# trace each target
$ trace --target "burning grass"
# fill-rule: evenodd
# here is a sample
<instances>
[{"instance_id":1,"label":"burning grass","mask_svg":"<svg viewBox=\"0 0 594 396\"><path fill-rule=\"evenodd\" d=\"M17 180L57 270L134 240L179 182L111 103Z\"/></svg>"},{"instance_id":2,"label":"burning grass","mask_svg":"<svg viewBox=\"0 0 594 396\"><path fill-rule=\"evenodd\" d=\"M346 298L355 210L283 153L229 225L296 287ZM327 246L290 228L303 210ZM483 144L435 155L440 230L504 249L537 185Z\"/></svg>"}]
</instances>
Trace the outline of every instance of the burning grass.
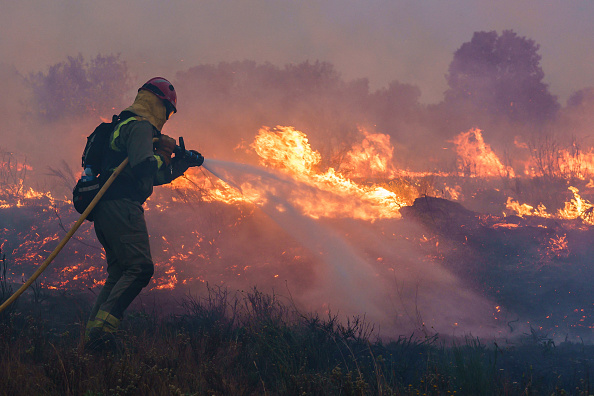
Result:
<instances>
[{"instance_id":1,"label":"burning grass","mask_svg":"<svg viewBox=\"0 0 594 396\"><path fill-rule=\"evenodd\" d=\"M589 265L592 216L592 188L589 180L542 177L515 177L485 142L479 129L462 133L456 140L459 160L456 168L446 172L411 172L395 169L388 136L360 131L364 140L345 153L343 162L323 170L320 165L321 155L310 146L306 135L292 127L261 128L251 147L258 156L262 167L210 160L204 165L227 183L201 169L192 171L165 188L157 188L145 206L157 271L150 290L167 290L178 296L207 282L237 289L256 284L268 290L283 288L287 281L302 309L324 312L331 308L370 314L391 332L405 328L418 325L412 306L420 304L426 320L441 331L462 329L461 316L468 318L467 332L484 325L507 329L506 320L518 319L525 328L532 326L554 334L556 341L566 336L590 338L594 327L589 283L594 277ZM26 193L23 173L28 168L8 155L3 163L3 183L8 187L0 190L0 215L5 222L0 231L1 247L12 255L14 264L6 276L15 284L26 278L51 250L77 216L68 201L55 199L48 193ZM90 222L85 224L44 275L43 287L62 290L97 289L104 278L102 250L95 240ZM419 209L417 202L438 202L435 196L462 203L470 212L442 205L406 222L401 215Z\"/></svg>"},{"instance_id":2,"label":"burning grass","mask_svg":"<svg viewBox=\"0 0 594 396\"><path fill-rule=\"evenodd\" d=\"M512 394L590 394L593 389L589 379L594 353L594 346L567 342L557 345L543 334L533 331L511 344L500 341L483 342L471 336L453 341L435 336L418 338L413 335L385 341L378 337L372 324L359 316L342 323L334 316L300 312L290 301L275 294L265 294L254 288L246 292L231 293L226 289L210 286L203 297L187 296L175 303L178 313L164 314L156 301L143 308L138 304L129 312L118 335L124 343L118 356L85 353L81 345L81 335L84 331L84 320L90 309L89 296L76 293L53 293L40 301L27 294L11 312L4 312L0 317L0 381L3 385L1 393L6 395L27 394L68 395L72 394L155 395L173 394L246 395L334 394L359 395L471 394L476 395Z\"/></svg>"}]
</instances>

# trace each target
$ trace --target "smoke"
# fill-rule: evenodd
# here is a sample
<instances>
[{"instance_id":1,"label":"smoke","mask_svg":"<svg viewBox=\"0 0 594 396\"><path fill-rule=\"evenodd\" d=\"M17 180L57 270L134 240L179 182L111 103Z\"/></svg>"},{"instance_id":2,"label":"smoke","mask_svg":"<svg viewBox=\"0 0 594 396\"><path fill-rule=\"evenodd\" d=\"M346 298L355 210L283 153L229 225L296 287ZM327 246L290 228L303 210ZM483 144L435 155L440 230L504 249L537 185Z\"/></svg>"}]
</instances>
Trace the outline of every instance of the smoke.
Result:
<instances>
[{"instance_id":1,"label":"smoke","mask_svg":"<svg viewBox=\"0 0 594 396\"><path fill-rule=\"evenodd\" d=\"M261 194L261 198L253 204L258 206L280 226L303 245L325 265L316 269L316 284L305 299L312 307L315 301L323 301L330 307L338 306L341 310L347 308L352 315L358 312L368 313L375 318L379 318L378 301L373 301L379 296L372 296L374 288L373 270L338 233L304 215L289 202L289 197L305 194L300 190L313 190L311 186L304 185L284 176L246 165L214 160L206 160L203 166L222 180L241 191L241 185L247 184ZM322 194L322 190L313 192ZM315 309L323 308L318 305ZM304 192L311 195L310 191Z\"/></svg>"},{"instance_id":2,"label":"smoke","mask_svg":"<svg viewBox=\"0 0 594 396\"><path fill-rule=\"evenodd\" d=\"M428 5L411 0L385 1L275 1L258 0L247 3L201 1L165 3L134 0L125 2L109 1L85 4L71 0L43 1L24 0L17 2L4 2L0 23L0 55L25 73L39 71L42 67L81 53L88 58L97 54L121 54L130 62L136 79L143 80L154 75L168 75L197 64L248 59L277 64L298 63L308 59L330 62L343 72L346 80L369 77L372 89L384 88L395 79L421 87L423 103L438 103L447 87L443 77L454 51L476 31L512 29L541 43L543 52L543 65L554 93L565 101L574 91L594 84L594 79L588 65L592 64L593 33L589 18L593 10L593 4L535 3L520 3L510 0L493 3L471 3L458 1Z\"/></svg>"},{"instance_id":3,"label":"smoke","mask_svg":"<svg viewBox=\"0 0 594 396\"><path fill-rule=\"evenodd\" d=\"M179 110L165 132L174 135L191 135L193 145L227 158L239 159L225 137L249 140L253 131L264 125L292 125L312 136L312 141L328 160L325 149L338 151L352 140L358 125L376 127L378 132L390 134L395 145L410 148L396 154L400 166L422 168L417 153L429 145L430 152L423 157L441 169L445 135L451 136L472 127L487 129L485 136L489 144L499 144L500 151L511 149L500 140L512 141L517 125L469 125L461 122L446 107L437 112L426 103L440 104L448 87L444 77L455 51L476 32L510 29L539 43L546 83L563 104L575 91L594 85L594 79L585 66L591 64L591 29L586 10L593 5L518 4L509 0L490 5L452 3L434 4L429 8L415 1L381 2L349 2L347 7L337 0L292 2L255 1L248 4L225 4L202 1L170 4L108 1L95 4L82 4L69 0L54 1L51 5L28 0L4 5L0 21L2 36L14 38L0 41L1 58L22 78L81 54L88 60L100 54L119 54L127 63L132 85L136 86L154 75L163 75L173 79L180 93ZM331 66L345 89L334 90L334 94L320 92L304 97L310 87L285 91L286 81L273 81L280 65L299 65L307 61ZM221 65L231 65L242 59L252 60L269 78L255 78L246 67L231 70L254 84L265 83L262 90L231 91L222 99L218 82L225 77ZM25 92L11 87L11 95L3 95L12 108L17 103L16 115L27 104L19 99ZM28 127L54 136L54 127L43 124ZM198 78L207 78L213 83L206 86L191 84ZM96 118L80 126L82 132L97 122ZM129 101L133 98L133 88L123 92ZM207 68L214 69L215 75L199 75ZM242 86L241 78L225 81ZM33 152L33 158L45 157L43 152ZM56 127L58 135L69 128ZM3 116L9 123L15 116Z\"/></svg>"},{"instance_id":4,"label":"smoke","mask_svg":"<svg viewBox=\"0 0 594 396\"><path fill-rule=\"evenodd\" d=\"M5 114L0 125L0 132L3 138L0 147L11 150L15 150L19 147L26 147L27 142L23 139L31 134L22 134L23 126L23 119L22 104L26 97L24 80L15 67L6 63L0 62L0 77L5 83L7 95L0 95L0 105ZM17 132L21 129L21 133ZM12 115L9 117L5 115Z\"/></svg>"}]
</instances>

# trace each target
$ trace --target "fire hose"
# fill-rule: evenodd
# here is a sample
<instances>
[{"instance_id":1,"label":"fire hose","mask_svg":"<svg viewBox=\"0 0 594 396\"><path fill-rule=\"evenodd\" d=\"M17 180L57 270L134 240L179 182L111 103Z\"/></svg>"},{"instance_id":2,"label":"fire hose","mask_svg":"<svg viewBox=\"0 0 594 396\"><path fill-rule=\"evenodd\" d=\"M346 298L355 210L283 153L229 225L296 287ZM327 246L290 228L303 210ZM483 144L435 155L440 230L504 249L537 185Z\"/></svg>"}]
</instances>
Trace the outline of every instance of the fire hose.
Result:
<instances>
[{"instance_id":1,"label":"fire hose","mask_svg":"<svg viewBox=\"0 0 594 396\"><path fill-rule=\"evenodd\" d=\"M85 220L114 181L123 170L129 162L129 158L125 158L122 162L113 172L81 215L77 221L47 258L27 281L10 297L0 306L0 313L2 312L18 298L39 276L49 265L60 252ZM196 158L197 153L191 151L185 150L184 140L180 136L180 146L176 146L174 151L178 156L178 153L184 156L188 157L192 160ZM154 142L159 140L155 137Z\"/></svg>"},{"instance_id":2,"label":"fire hose","mask_svg":"<svg viewBox=\"0 0 594 396\"><path fill-rule=\"evenodd\" d=\"M128 163L129 159L125 158L119 166L114 171L101 188L77 221L47 258L27 281L10 297L0 306L0 313L6 309L11 304L30 286L49 265L67 243L82 224L114 181Z\"/></svg>"}]
</instances>

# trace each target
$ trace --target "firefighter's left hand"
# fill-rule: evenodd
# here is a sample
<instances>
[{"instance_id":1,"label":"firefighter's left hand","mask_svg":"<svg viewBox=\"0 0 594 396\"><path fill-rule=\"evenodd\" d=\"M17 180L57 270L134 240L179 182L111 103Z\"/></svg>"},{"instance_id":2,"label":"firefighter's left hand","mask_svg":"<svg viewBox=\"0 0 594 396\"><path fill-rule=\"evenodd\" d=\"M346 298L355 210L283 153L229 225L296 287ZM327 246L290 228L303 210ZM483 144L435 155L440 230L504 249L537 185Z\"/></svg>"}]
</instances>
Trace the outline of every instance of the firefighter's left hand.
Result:
<instances>
[{"instance_id":1,"label":"firefighter's left hand","mask_svg":"<svg viewBox=\"0 0 594 396\"><path fill-rule=\"evenodd\" d=\"M159 137L159 140L156 145L155 153L161 155L166 165L169 165L171 162L171 157L174 151L176 144L176 140L164 134Z\"/></svg>"}]
</instances>

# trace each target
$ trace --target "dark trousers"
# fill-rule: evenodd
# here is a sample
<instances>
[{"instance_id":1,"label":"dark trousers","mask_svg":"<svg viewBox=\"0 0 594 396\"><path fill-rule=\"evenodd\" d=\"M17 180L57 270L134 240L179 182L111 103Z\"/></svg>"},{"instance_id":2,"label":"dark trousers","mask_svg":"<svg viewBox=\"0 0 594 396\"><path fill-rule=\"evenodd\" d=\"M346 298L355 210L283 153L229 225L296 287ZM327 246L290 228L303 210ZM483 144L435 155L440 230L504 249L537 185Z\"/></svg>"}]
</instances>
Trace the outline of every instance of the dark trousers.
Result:
<instances>
[{"instance_id":1,"label":"dark trousers","mask_svg":"<svg viewBox=\"0 0 594 396\"><path fill-rule=\"evenodd\" d=\"M100 201L93 212L95 231L98 239L104 248L106 256L108 277L93 307L87 326L87 336L90 329L99 328L107 332L116 331L125 310L134 299L149 282L154 272L154 267L150 251L149 238L144 217L144 210L139 203L125 199Z\"/></svg>"}]
</instances>

